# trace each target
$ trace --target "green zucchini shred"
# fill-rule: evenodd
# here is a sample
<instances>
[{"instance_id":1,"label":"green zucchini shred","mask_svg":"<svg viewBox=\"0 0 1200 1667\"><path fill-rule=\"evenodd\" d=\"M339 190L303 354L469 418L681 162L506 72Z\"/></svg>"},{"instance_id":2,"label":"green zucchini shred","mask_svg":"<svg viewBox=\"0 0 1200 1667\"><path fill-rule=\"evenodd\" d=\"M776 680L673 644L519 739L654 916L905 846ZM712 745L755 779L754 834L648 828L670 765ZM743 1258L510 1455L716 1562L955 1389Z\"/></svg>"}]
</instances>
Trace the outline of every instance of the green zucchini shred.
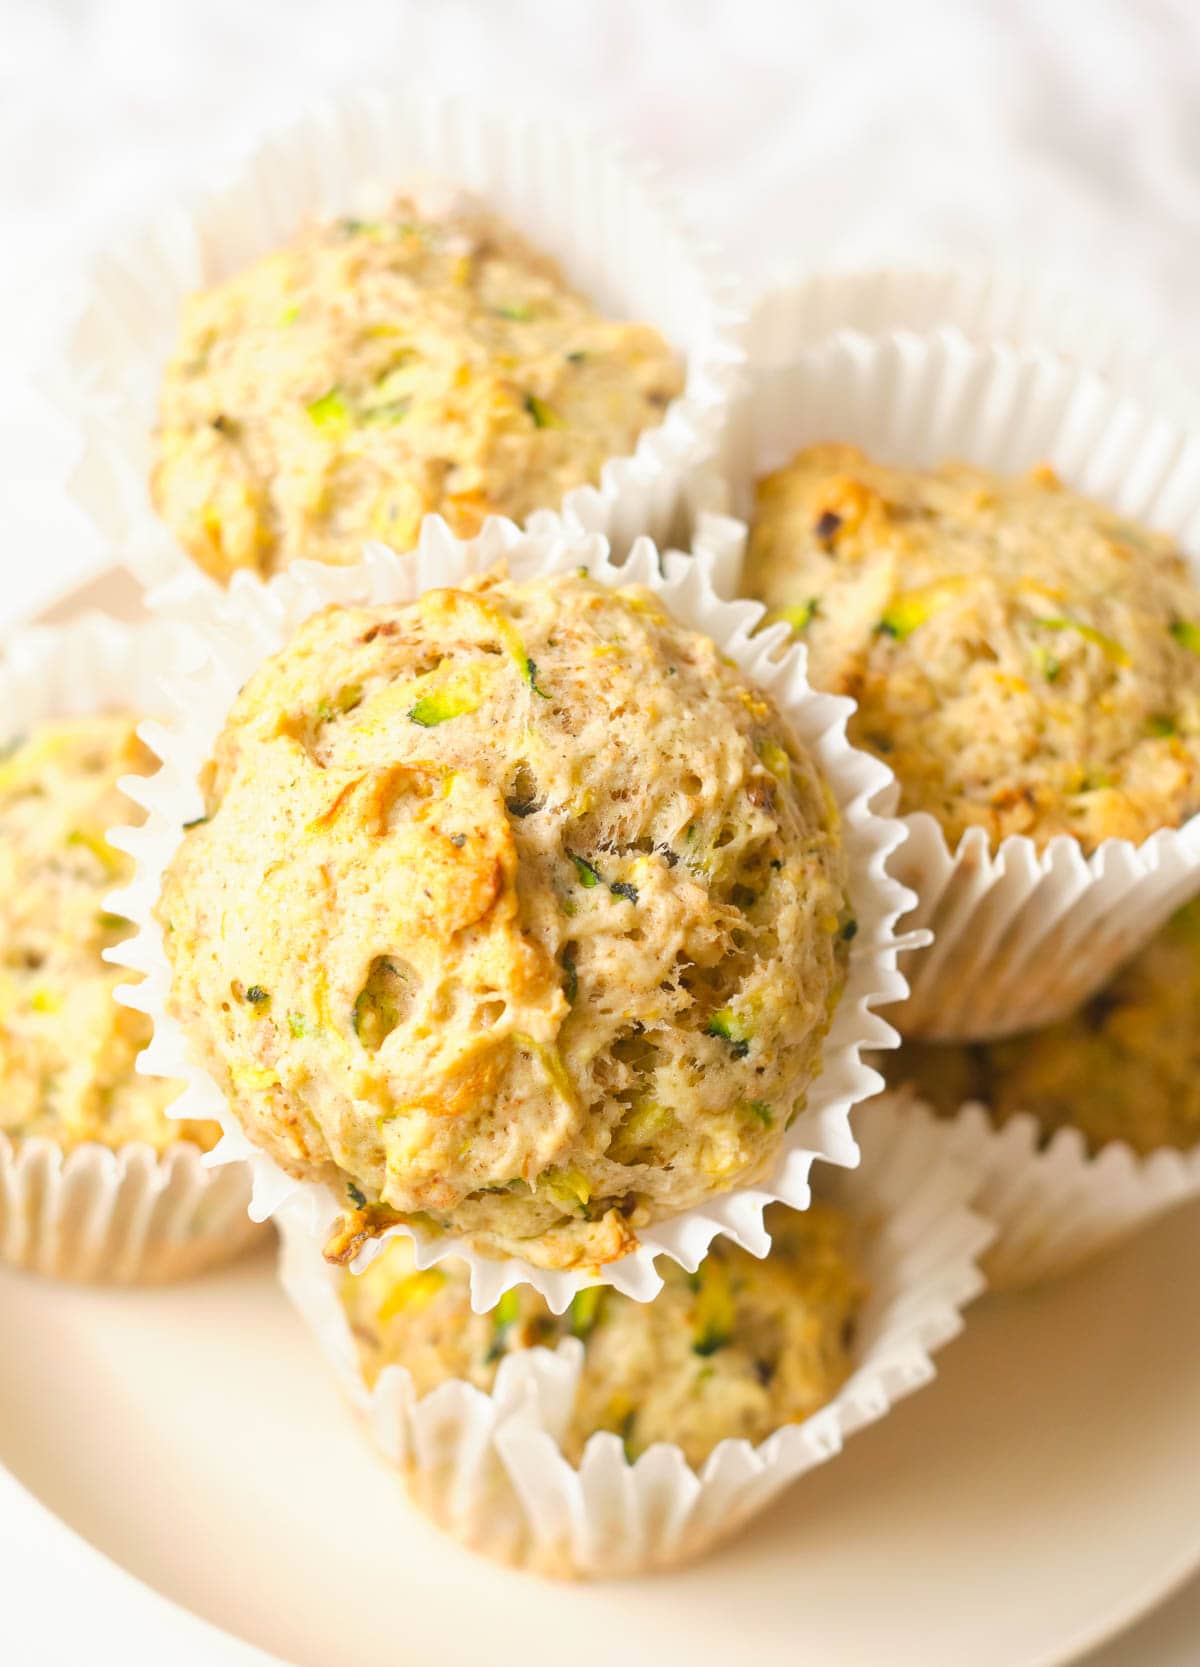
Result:
<instances>
[{"instance_id":1,"label":"green zucchini shred","mask_svg":"<svg viewBox=\"0 0 1200 1667\"><path fill-rule=\"evenodd\" d=\"M411 399L401 398L387 401L365 408L361 415L361 423L370 426L392 426L405 420L411 411Z\"/></svg>"},{"instance_id":2,"label":"green zucchini shred","mask_svg":"<svg viewBox=\"0 0 1200 1667\"><path fill-rule=\"evenodd\" d=\"M479 701L476 691L461 691L456 693L452 688L434 691L418 698L407 714L409 719L420 726L430 728L457 717L471 714L478 709Z\"/></svg>"},{"instance_id":3,"label":"green zucchini shred","mask_svg":"<svg viewBox=\"0 0 1200 1667\"><path fill-rule=\"evenodd\" d=\"M771 624L779 622L786 623L795 634L802 633L819 613L819 599L814 597L799 605L781 607L773 610L767 616L766 623Z\"/></svg>"},{"instance_id":4,"label":"green zucchini shred","mask_svg":"<svg viewBox=\"0 0 1200 1667\"><path fill-rule=\"evenodd\" d=\"M331 429L343 426L348 422L349 414L341 389L335 385L324 394L306 405L306 411L310 419L318 429Z\"/></svg>"},{"instance_id":5,"label":"green zucchini shred","mask_svg":"<svg viewBox=\"0 0 1200 1667\"><path fill-rule=\"evenodd\" d=\"M485 1357L485 1364L492 1364L505 1352L509 1334L520 1316L520 1292L514 1286L503 1294L492 1313L492 1338Z\"/></svg>"},{"instance_id":6,"label":"green zucchini shred","mask_svg":"<svg viewBox=\"0 0 1200 1667\"><path fill-rule=\"evenodd\" d=\"M638 1455L634 1437L637 1414L637 1409L630 1409L624 1416L620 1423L617 1433L621 1439L626 1461L631 1464L635 1462Z\"/></svg>"},{"instance_id":7,"label":"green zucchini shred","mask_svg":"<svg viewBox=\"0 0 1200 1667\"><path fill-rule=\"evenodd\" d=\"M565 426L563 420L549 404L533 393L526 393L524 407L538 429L561 428Z\"/></svg>"},{"instance_id":8,"label":"green zucchini shred","mask_svg":"<svg viewBox=\"0 0 1200 1667\"><path fill-rule=\"evenodd\" d=\"M319 701L316 710L318 721L329 722L337 714L346 714L353 710L361 703L363 696L362 684L348 683L340 687L332 698L324 697Z\"/></svg>"},{"instance_id":9,"label":"green zucchini shred","mask_svg":"<svg viewBox=\"0 0 1200 1667\"><path fill-rule=\"evenodd\" d=\"M536 663L532 658L525 656L522 672L525 679L532 691L542 698L547 700L551 698L549 694L540 687L537 681L537 673L538 669Z\"/></svg>"},{"instance_id":10,"label":"green zucchini shred","mask_svg":"<svg viewBox=\"0 0 1200 1667\"><path fill-rule=\"evenodd\" d=\"M493 1325L498 1328L507 1327L513 1324L519 1316L520 1300L518 1288L514 1287L503 1293L493 1312Z\"/></svg>"},{"instance_id":11,"label":"green zucchini shred","mask_svg":"<svg viewBox=\"0 0 1200 1667\"><path fill-rule=\"evenodd\" d=\"M597 1285L586 1288L576 1293L571 1302L569 1311L571 1335L581 1339L586 1339L594 1329L601 1315L605 1299L605 1287Z\"/></svg>"},{"instance_id":12,"label":"green zucchini shred","mask_svg":"<svg viewBox=\"0 0 1200 1667\"><path fill-rule=\"evenodd\" d=\"M711 1016L705 1028L706 1034L716 1037L730 1044L734 1057L740 1059L745 1057L749 1050L750 1033L743 1021L738 1018L731 1007L715 1011Z\"/></svg>"},{"instance_id":13,"label":"green zucchini shred","mask_svg":"<svg viewBox=\"0 0 1200 1667\"><path fill-rule=\"evenodd\" d=\"M352 1019L355 1035L367 1051L376 1051L399 1024L401 1015L400 1005L404 992L405 979L399 969L385 957L379 957L373 962L367 978L354 1003Z\"/></svg>"},{"instance_id":14,"label":"green zucchini shred","mask_svg":"<svg viewBox=\"0 0 1200 1667\"><path fill-rule=\"evenodd\" d=\"M1047 683L1054 683L1058 678L1061 672L1061 662L1052 652L1043 645L1034 645L1032 652L1035 665Z\"/></svg>"},{"instance_id":15,"label":"green zucchini shred","mask_svg":"<svg viewBox=\"0 0 1200 1667\"><path fill-rule=\"evenodd\" d=\"M1176 620L1171 622L1169 629L1170 635L1178 644L1194 654L1200 655L1200 625L1185 620Z\"/></svg>"},{"instance_id":16,"label":"green zucchini shred","mask_svg":"<svg viewBox=\"0 0 1200 1667\"><path fill-rule=\"evenodd\" d=\"M697 1301L695 1305L692 1351L702 1357L708 1357L729 1343L734 1332L736 1315L728 1273L720 1259L710 1255L697 1272Z\"/></svg>"},{"instance_id":17,"label":"green zucchini shred","mask_svg":"<svg viewBox=\"0 0 1200 1667\"><path fill-rule=\"evenodd\" d=\"M1130 657L1126 649L1117 641L1086 622L1064 615L1039 618L1034 623L1043 629L1072 631L1099 649L1104 656L1114 664L1130 665Z\"/></svg>"}]
</instances>

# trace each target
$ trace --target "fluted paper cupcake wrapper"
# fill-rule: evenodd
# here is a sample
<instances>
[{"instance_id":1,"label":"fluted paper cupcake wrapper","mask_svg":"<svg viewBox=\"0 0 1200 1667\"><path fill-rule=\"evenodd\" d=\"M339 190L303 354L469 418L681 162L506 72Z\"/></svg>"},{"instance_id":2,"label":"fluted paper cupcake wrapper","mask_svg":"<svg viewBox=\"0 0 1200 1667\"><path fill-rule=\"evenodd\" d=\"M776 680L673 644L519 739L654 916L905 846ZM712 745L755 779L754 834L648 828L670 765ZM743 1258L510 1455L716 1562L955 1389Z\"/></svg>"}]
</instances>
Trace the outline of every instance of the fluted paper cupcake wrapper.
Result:
<instances>
[{"instance_id":1,"label":"fluted paper cupcake wrapper","mask_svg":"<svg viewBox=\"0 0 1200 1667\"><path fill-rule=\"evenodd\" d=\"M281 1214L281 1281L385 1457L401 1470L413 1501L445 1529L477 1551L521 1567L560 1576L611 1577L659 1570L695 1558L736 1532L800 1475L836 1455L853 1431L884 1416L897 1400L933 1379L932 1354L961 1329L961 1310L984 1285L975 1261L993 1229L965 1206L979 1179L949 1149L944 1126L922 1107L895 1111L886 1097L874 1103L862 1120L863 1164L857 1172L824 1172L821 1191L864 1223L864 1270L871 1293L861 1318L853 1374L830 1403L803 1423L783 1426L757 1447L737 1438L723 1441L697 1472L676 1445L658 1444L630 1464L616 1435L593 1435L577 1468L562 1452L585 1352L579 1340L567 1339L553 1352L538 1347L504 1359L492 1395L454 1379L419 1400L403 1366L387 1366L370 1389L361 1377L353 1337L338 1295L339 1275L325 1264L303 1221Z\"/></svg>"},{"instance_id":2,"label":"fluted paper cupcake wrapper","mask_svg":"<svg viewBox=\"0 0 1200 1667\"><path fill-rule=\"evenodd\" d=\"M998 1289L1027 1286L1068 1272L1118 1244L1174 1207L1200 1195L1200 1147L1184 1152L1165 1148L1141 1157L1123 1142L1113 1142L1091 1155L1078 1129L1060 1128L1047 1142L1035 1117L1021 1112L998 1127L982 1104L967 1103L946 1125L951 1153L980 1178L972 1202L997 1228L997 1237L982 1262L990 1285ZM922 1115L925 1109L915 1102L914 1111Z\"/></svg>"},{"instance_id":3,"label":"fluted paper cupcake wrapper","mask_svg":"<svg viewBox=\"0 0 1200 1667\"><path fill-rule=\"evenodd\" d=\"M246 1216L251 1184L244 1165L215 1170L205 1167L199 1147L177 1140L160 1153L138 1141L112 1150L91 1142L65 1153L50 1139L13 1137L0 1133L0 1262L50 1276L76 1280L152 1283L183 1277L232 1256L263 1234ZM33 627L8 637L0 667L0 707L4 741L10 741L39 721L111 710L154 711L158 701L158 677L171 658L171 628L161 625L128 626L94 613L60 627Z\"/></svg>"},{"instance_id":4,"label":"fluted paper cupcake wrapper","mask_svg":"<svg viewBox=\"0 0 1200 1667\"><path fill-rule=\"evenodd\" d=\"M411 599L433 585L459 582L504 558L514 579L586 568L604 585L644 584L684 626L704 632L774 699L822 770L840 811L857 931L852 944L847 985L837 1007L808 1101L761 1178L642 1231L638 1250L601 1270L602 1281L644 1300L662 1286L653 1261L661 1253L693 1269L719 1232L761 1255L769 1241L761 1219L765 1205L778 1198L804 1208L813 1158L850 1166L857 1159L849 1110L882 1084L862 1053L895 1044L895 1032L872 1009L904 997L895 924L913 898L887 871L904 829L870 807L892 778L883 765L850 747L844 734L851 703L809 690L800 652L786 644L783 628L752 637L763 610L753 603L726 603L715 595L706 563L678 553L661 556L649 540L638 540L623 566L611 561L604 539L523 534L510 523L495 521L473 542L456 541L439 521L429 521L417 550L402 558L376 546L358 569L337 569L301 562L266 585L247 579L223 593L186 575L158 595L157 606L181 621L194 648L195 671L181 673L163 690L176 716L173 727L148 726L144 736L164 762L161 772L132 790L149 815L142 829L122 831L115 841L137 858L137 877L117 905L141 927L112 957L148 976L124 997L152 1015L156 1034L142 1067L189 1084L173 1111L180 1117L217 1117L227 1132L216 1157L249 1160L254 1173L254 1214L265 1219L296 1193L307 1201L313 1235L322 1234L343 1206L324 1185L294 1180L248 1144L214 1079L193 1058L181 1029L168 1013L169 967L153 912L163 876L188 822L201 810L197 779L240 686L265 657L282 647L307 616L332 601L374 604ZM560 1312L595 1273L539 1270L519 1259L484 1259L455 1236L402 1229L416 1240L419 1266L456 1254L470 1261L474 1305L485 1310L513 1283L529 1282ZM380 1249L374 1240L353 1264L360 1271Z\"/></svg>"},{"instance_id":5,"label":"fluted paper cupcake wrapper","mask_svg":"<svg viewBox=\"0 0 1200 1667\"><path fill-rule=\"evenodd\" d=\"M189 293L221 281L295 236L306 223L348 213L377 213L399 188L467 189L559 259L569 280L608 314L655 324L686 360L686 386L658 426L643 433L633 454L606 463L598 486L581 486L530 519L530 530L603 532L622 551L640 534L674 538L688 474L713 449L742 360L739 315L709 249L684 231L653 173L569 128L491 116L468 103L379 88L330 102L267 142L191 212L175 207L96 263L62 362L46 369L47 390L76 443L73 496L123 560L145 584L157 583L190 564L149 503L148 485L162 376L179 328L181 303Z\"/></svg>"},{"instance_id":6,"label":"fluted paper cupcake wrapper","mask_svg":"<svg viewBox=\"0 0 1200 1667\"><path fill-rule=\"evenodd\" d=\"M199 1147L181 1140L158 1152L146 1143L128 1143L114 1150L89 1142L66 1154L52 1141L40 1137L13 1141L0 1133L0 1260L11 1266L60 1279L92 1282L154 1284L189 1277L232 1257L266 1236L247 1214L251 1186L244 1167L207 1168Z\"/></svg>"},{"instance_id":7,"label":"fluted paper cupcake wrapper","mask_svg":"<svg viewBox=\"0 0 1200 1667\"><path fill-rule=\"evenodd\" d=\"M696 486L700 500L728 515L702 517L695 545L729 573L743 551L755 480L806 444L831 439L852 442L882 460L922 467L953 457L1006 474L1048 460L1072 487L1175 537L1200 572L1200 440L1142 409L1103 378L1031 349L972 343L957 329L872 336L844 330L781 358L786 295L770 297L775 360L751 366L746 395L736 403L723 455L723 473L709 475ZM891 1015L905 1035L965 1040L1000 1036L1047 1023L1079 1006L1152 936L1175 908L1200 888L1200 818L1156 833L1139 846L1113 838L1087 856L1076 839L1056 836L1041 851L1028 836L1008 836L993 851L983 829L969 829L953 851L932 815L917 813L904 817L909 834L894 870L920 897L905 926L930 928L934 943L906 959L910 999Z\"/></svg>"},{"instance_id":8,"label":"fluted paper cupcake wrapper","mask_svg":"<svg viewBox=\"0 0 1200 1667\"><path fill-rule=\"evenodd\" d=\"M951 327L982 347L1001 345L1053 355L1104 378L1144 406L1189 428L1200 424L1200 395L1179 368L1177 356L1141 321L1112 313L1109 301L1073 279L1069 285L1012 268L956 266L780 272L746 299L747 323L744 339L748 357L759 370L792 361L798 353L848 329L876 338L899 330L924 335Z\"/></svg>"}]
</instances>

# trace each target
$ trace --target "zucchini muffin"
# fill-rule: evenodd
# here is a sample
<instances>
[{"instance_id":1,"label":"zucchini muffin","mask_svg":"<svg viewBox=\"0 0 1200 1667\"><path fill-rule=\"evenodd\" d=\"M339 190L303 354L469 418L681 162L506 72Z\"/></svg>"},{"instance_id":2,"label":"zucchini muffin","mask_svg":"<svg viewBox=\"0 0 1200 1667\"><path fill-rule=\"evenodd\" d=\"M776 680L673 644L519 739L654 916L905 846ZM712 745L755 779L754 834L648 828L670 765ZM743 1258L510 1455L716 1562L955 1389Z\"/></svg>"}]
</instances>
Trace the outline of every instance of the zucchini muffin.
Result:
<instances>
[{"instance_id":1,"label":"zucchini muffin","mask_svg":"<svg viewBox=\"0 0 1200 1667\"><path fill-rule=\"evenodd\" d=\"M135 1059L151 1038L150 1020L114 1001L113 992L130 975L102 960L102 952L130 934L130 922L106 910L107 892L130 876L131 861L106 843L106 829L128 822L131 806L116 784L123 775L148 772L154 762L137 737L132 716L112 716L43 723L0 761L0 908L4 925L0 991L0 1066L5 1084L0 1100L0 1130L14 1140L43 1136L68 1152L88 1141L114 1148L140 1141L160 1152L182 1138L210 1148L221 1133L215 1124L180 1123L164 1115L180 1085L135 1074Z\"/></svg>"},{"instance_id":2,"label":"zucchini muffin","mask_svg":"<svg viewBox=\"0 0 1200 1667\"><path fill-rule=\"evenodd\" d=\"M556 265L492 215L468 207L431 219L402 197L382 220L341 220L318 227L188 303L163 386L152 491L156 506L193 560L221 582L241 568L268 575L300 557L344 565L360 561L365 540L378 538L401 552L414 546L425 514L440 513L459 536L472 536L491 513L522 521L540 507L557 511L570 488L597 483L606 460L632 454L642 431L657 426L684 382L680 364L662 336L646 325L608 320L568 287Z\"/></svg>"},{"instance_id":3,"label":"zucchini muffin","mask_svg":"<svg viewBox=\"0 0 1200 1667\"><path fill-rule=\"evenodd\" d=\"M856 1321L867 1294L851 1219L833 1206L818 1203L801 1213L777 1205L767 1212L773 1247L766 1260L756 1259L727 1241L717 1241L694 1275L666 1263L663 1290L650 1302L639 1302L604 1287L586 1288L558 1318L529 1287L512 1288L489 1314L471 1312L469 1269L457 1260L416 1271L410 1241L395 1239L363 1275L343 1275L341 1292L368 1387L390 1363L407 1368L420 1398L450 1379L463 1379L490 1393L503 1358L536 1345L552 1349L568 1334L583 1340L585 1354L564 1452L577 1465L588 1438L599 1430L617 1433L631 1462L655 1442L674 1442L695 1469L728 1437L759 1444L783 1424L801 1422L832 1400L852 1371Z\"/></svg>"},{"instance_id":4,"label":"zucchini muffin","mask_svg":"<svg viewBox=\"0 0 1200 1667\"><path fill-rule=\"evenodd\" d=\"M1093 1154L1112 1141L1122 1141L1143 1156L1159 1148L1186 1150L1200 1144L1200 1031L1195 1020L1200 1009L1200 901L1184 907L1138 956L1073 1016L1044 1029L994 1043L969 1046L906 1044L882 1066L893 1084L909 1083L943 1115L953 1116L967 1100L981 1100L999 1125L1018 1112L1033 1113L1048 1139L1062 1126L1079 1128Z\"/></svg>"},{"instance_id":5,"label":"zucchini muffin","mask_svg":"<svg viewBox=\"0 0 1200 1667\"><path fill-rule=\"evenodd\" d=\"M993 846L1008 835L1026 835L1041 848L1056 835L1073 836L1088 854L1111 836L1139 843L1159 828L1179 826L1200 809L1200 596L1175 545L1066 490L1047 467L1011 480L953 463L925 473L879 466L851 446L813 445L757 484L746 588L807 642L813 683L857 700L850 738L888 763L900 780L902 813L928 812L939 822L952 849L969 828L982 827Z\"/></svg>"},{"instance_id":6,"label":"zucchini muffin","mask_svg":"<svg viewBox=\"0 0 1200 1667\"><path fill-rule=\"evenodd\" d=\"M514 583L497 570L462 589L431 590L414 603L321 611L254 674L233 705L206 774L207 820L186 832L165 877L159 911L173 973L170 1007L251 1140L295 1177L328 1184L343 1208L326 1253L348 1261L365 1241L400 1223L464 1234L475 1250L553 1268L602 1266L636 1248L638 1229L764 1175L810 1087L844 979L854 923L848 911L838 813L828 786L773 705L706 638L678 625L642 587L610 590L577 573Z\"/></svg>"}]
</instances>

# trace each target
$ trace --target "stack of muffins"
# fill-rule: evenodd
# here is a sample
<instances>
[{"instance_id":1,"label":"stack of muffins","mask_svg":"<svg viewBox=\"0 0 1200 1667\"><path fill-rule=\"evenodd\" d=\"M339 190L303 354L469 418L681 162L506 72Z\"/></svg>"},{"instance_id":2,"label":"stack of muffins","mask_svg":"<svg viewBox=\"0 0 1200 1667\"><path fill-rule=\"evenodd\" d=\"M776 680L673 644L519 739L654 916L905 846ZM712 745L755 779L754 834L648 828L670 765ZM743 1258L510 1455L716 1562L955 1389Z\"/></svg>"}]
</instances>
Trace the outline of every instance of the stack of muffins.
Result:
<instances>
[{"instance_id":1,"label":"stack of muffins","mask_svg":"<svg viewBox=\"0 0 1200 1667\"><path fill-rule=\"evenodd\" d=\"M1186 443L1134 408L1099 378L998 342L968 342L950 332L870 338L854 330L811 341L812 291L803 285L773 296L751 322L752 383L730 422L731 489L749 521L743 588L768 606L767 620L808 644L813 681L856 699L850 737L891 764L909 836L896 867L921 898L912 918L933 929L934 943L909 961L912 996L894 1015L905 1042L880 1065L900 1100L919 1099L945 1119L952 1148L980 1171L976 1203L999 1227L984 1265L993 1286L1026 1284L1073 1267L1198 1189L1200 1158L1189 1024L1197 967L1194 930L1200 799L1200 594L1177 540L1149 526L1156 517L1183 531L1195 526L1196 486ZM1073 492L1045 461L1017 475L931 459L951 436L963 436L979 461L1009 457L1023 427L1111 501ZM824 438L822 408L834 405L843 423L837 443Z\"/></svg>"},{"instance_id":2,"label":"stack of muffins","mask_svg":"<svg viewBox=\"0 0 1200 1667\"><path fill-rule=\"evenodd\" d=\"M149 732L163 768L133 790L148 819L118 837L138 863L133 884L102 837L132 733L127 717L34 732L4 765L0 827L17 962L4 1030L14 1139L162 1144L169 1089L131 1067L155 1020L146 1065L186 1088L171 1111L282 1230L282 1282L416 1500L443 1526L489 1554L555 1573L613 1574L697 1556L920 1381L981 1283L974 1260L998 1228L989 1266L1002 1281L1056 1272L1197 1186L1200 1111L1170 1013L1191 999L1200 965L1193 913L1166 918L1200 883L1188 825L1200 807L1200 599L1173 541L1035 471L910 466L929 446L915 427L889 448L901 465L866 456L843 409L812 397L834 346L796 347L751 371L734 401L727 373L739 359L719 293L642 185L585 152L547 176L568 204L591 168L623 233L594 268L605 295L662 297L652 323L617 321L573 288L521 219L521 187L500 176L490 201L392 199L356 213L365 121L377 173L405 182L393 110L348 109L343 203L316 217L298 138L252 166L178 318L152 424L150 490L182 575L156 605L203 650L166 682L181 724ZM1033 1038L1004 990L1056 932L1082 965ZM725 493L749 528L701 519L691 553L660 553L639 532L687 527L690 506ZM243 257L255 190L295 209L288 235ZM716 594L729 539L747 543L736 602ZM84 1069L49 1020L95 1035ZM147 976L113 1006L111 958ZM856 343L862 388L895 368ZM1129 1153L1121 1188L1095 1156L1115 1142ZM1088 929L1108 910L1120 922L1088 957ZM672 334L676 293L703 324Z\"/></svg>"}]
</instances>

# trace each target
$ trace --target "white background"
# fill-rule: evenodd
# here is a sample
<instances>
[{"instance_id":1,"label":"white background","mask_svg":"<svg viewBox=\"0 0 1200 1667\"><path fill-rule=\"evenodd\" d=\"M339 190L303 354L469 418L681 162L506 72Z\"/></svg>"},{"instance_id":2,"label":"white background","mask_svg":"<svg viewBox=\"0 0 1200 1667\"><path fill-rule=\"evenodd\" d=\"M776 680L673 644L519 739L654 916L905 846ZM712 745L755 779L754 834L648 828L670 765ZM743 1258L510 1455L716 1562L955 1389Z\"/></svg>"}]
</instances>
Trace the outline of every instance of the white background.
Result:
<instances>
[{"instance_id":1,"label":"white background","mask_svg":"<svg viewBox=\"0 0 1200 1667\"><path fill-rule=\"evenodd\" d=\"M488 105L569 114L613 133L662 164L694 220L709 228L739 272L754 282L781 268L964 258L1025 268L1078 286L1168 342L1186 376L1200 364L1200 7L1183 0L975 0L971 3L684 0L0 0L0 438L6 463L0 486L0 626L40 603L103 557L62 501L63 448L47 426L30 377L62 320L64 294L88 250L175 192L205 180L256 136L323 93L371 80L477 93ZM81 1552L71 1561L78 1599L50 1606L36 1576L15 1581L18 1552L50 1581L61 1551L48 1524L27 1525L24 1506L0 1479L0 1662L59 1664L82 1641L92 1662L110 1661L97 1613L109 1579ZM1200 1585L1096 1660L1096 1667L1193 1667L1200 1658ZM146 1649L124 1661L184 1661L146 1622L133 1630ZM38 1623L19 1647L13 1634L23 1613ZM112 1602L131 1601L118 1582Z\"/></svg>"}]
</instances>

